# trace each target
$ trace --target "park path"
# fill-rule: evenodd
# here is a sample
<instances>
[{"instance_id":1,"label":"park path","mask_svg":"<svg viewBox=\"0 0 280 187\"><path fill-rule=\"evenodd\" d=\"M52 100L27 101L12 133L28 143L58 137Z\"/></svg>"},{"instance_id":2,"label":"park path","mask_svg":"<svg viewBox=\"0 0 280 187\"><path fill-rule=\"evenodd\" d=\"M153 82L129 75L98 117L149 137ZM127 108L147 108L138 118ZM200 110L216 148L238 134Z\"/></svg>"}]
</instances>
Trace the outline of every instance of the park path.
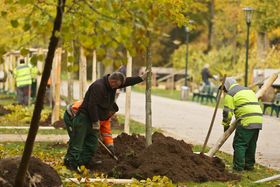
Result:
<instances>
[{"instance_id":1,"label":"park path","mask_svg":"<svg viewBox=\"0 0 280 187\"><path fill-rule=\"evenodd\" d=\"M47 135L37 134L35 141L38 142L67 142L69 139L68 135L50 135L52 134ZM0 142L25 142L27 137L27 134L16 133L14 134L1 134L0 137Z\"/></svg>"},{"instance_id":2,"label":"park path","mask_svg":"<svg viewBox=\"0 0 280 187\"><path fill-rule=\"evenodd\" d=\"M152 96L152 121L153 127L160 128L170 133L177 138L184 139L187 143L198 144L203 144L207 133L214 109L213 107L205 106L198 103L174 100L156 96ZM275 117L264 116L264 122L263 129L260 133L257 150L257 162L263 165L280 170L280 140L279 136L280 132L280 119ZM140 122L145 123L145 94L132 92L131 107L131 118ZM208 146L212 147L223 133L223 128L221 124L222 118L222 111L220 108L217 113L216 120L213 127L211 135L208 142ZM232 145L233 134L222 147L221 150L231 154L233 153ZM119 113L124 114L125 102L125 94L121 93L117 101L120 109Z\"/></svg>"}]
</instances>

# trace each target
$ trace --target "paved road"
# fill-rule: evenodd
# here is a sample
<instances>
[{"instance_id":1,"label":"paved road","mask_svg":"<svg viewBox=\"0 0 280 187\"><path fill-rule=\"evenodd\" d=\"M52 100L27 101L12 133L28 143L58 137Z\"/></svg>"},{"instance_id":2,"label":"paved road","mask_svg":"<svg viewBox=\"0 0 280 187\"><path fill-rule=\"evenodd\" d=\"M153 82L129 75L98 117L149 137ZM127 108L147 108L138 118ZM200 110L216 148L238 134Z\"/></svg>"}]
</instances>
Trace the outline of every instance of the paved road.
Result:
<instances>
[{"instance_id":1,"label":"paved road","mask_svg":"<svg viewBox=\"0 0 280 187\"><path fill-rule=\"evenodd\" d=\"M154 127L157 127L167 131L189 143L198 144L203 144L205 138L207 133L214 109L214 108L197 104L199 103L178 101L170 99L154 96L152 96L152 122ZM279 136L280 132L280 118L265 116L264 121L263 129L260 134L257 150L257 162L263 165L280 170L280 140ZM131 112L131 116L133 119L143 123L145 122L145 95L140 93L133 92L132 95ZM216 120L210 137L208 143L209 146L213 146L224 131L220 124L222 119L222 111L220 108L217 113ZM221 150L231 154L233 153L232 145L231 145L233 136L231 136L227 142L223 146ZM120 109L120 113L124 114L125 99L125 95L123 92L117 100Z\"/></svg>"}]
</instances>

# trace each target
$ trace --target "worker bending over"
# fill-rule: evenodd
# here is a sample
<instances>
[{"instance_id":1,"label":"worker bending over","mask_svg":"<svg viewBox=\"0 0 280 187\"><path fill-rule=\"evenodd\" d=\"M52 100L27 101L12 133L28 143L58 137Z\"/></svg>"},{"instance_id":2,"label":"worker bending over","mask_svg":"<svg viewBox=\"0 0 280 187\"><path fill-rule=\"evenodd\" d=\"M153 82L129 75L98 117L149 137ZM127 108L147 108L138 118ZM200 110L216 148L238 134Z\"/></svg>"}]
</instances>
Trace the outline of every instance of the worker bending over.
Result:
<instances>
[{"instance_id":1,"label":"worker bending over","mask_svg":"<svg viewBox=\"0 0 280 187\"><path fill-rule=\"evenodd\" d=\"M89 165L92 157L96 150L98 142L98 135L100 127L100 122L108 125L102 125L101 129L102 128L107 128L102 132L105 132L102 137L107 146L113 151L113 141L111 137L111 131L106 127L110 126L109 121L110 117L118 110L117 104L115 102L115 96L117 88L121 88L134 85L141 82L146 79L148 71L141 76L131 77L125 77L121 72L115 72L107 75L91 84L86 93L84 98L82 102L78 107L77 112L73 115L69 115L69 110L65 112L64 119L66 124L68 124L67 130L70 138L69 143L68 149L64 159L64 163L67 168L73 170L77 170L78 167L82 165Z\"/></svg>"}]
</instances>

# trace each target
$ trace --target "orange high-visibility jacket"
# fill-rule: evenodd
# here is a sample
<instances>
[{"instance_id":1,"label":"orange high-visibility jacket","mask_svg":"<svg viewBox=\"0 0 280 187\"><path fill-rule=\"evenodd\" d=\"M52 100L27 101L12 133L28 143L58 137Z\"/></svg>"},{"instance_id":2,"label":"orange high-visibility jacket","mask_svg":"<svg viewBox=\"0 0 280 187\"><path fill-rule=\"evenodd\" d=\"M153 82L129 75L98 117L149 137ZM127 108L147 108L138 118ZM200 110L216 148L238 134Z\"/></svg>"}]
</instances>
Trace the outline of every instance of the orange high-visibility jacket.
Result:
<instances>
[{"instance_id":1,"label":"orange high-visibility jacket","mask_svg":"<svg viewBox=\"0 0 280 187\"><path fill-rule=\"evenodd\" d=\"M106 146L113 145L112 131L111 130L110 118L106 119L108 120L100 121L100 133L103 141ZM74 116L77 112L82 103L82 101L78 101L74 102L71 106L71 111L73 115L74 113Z\"/></svg>"}]
</instances>

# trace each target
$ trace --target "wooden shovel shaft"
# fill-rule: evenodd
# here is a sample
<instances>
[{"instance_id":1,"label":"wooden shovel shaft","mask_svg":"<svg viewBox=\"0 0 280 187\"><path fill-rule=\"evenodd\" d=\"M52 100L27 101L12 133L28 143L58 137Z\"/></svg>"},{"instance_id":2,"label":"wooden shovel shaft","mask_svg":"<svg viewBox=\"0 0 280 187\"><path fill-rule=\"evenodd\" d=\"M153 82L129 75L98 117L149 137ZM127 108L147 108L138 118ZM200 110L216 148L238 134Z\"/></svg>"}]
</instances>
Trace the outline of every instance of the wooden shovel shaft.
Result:
<instances>
[{"instance_id":1,"label":"wooden shovel shaft","mask_svg":"<svg viewBox=\"0 0 280 187\"><path fill-rule=\"evenodd\" d=\"M218 98L215 108L212 118L209 128L206 138L204 142L204 143L201 153L203 154L205 150L206 146L210 136L212 129L215 119L218 107L220 102L220 97L221 99L222 92L224 85L226 77L226 73L223 78L221 89L219 92L218 97Z\"/></svg>"},{"instance_id":2,"label":"wooden shovel shaft","mask_svg":"<svg viewBox=\"0 0 280 187\"><path fill-rule=\"evenodd\" d=\"M98 137L98 141L102 146L102 147L106 148L105 149L110 155L111 156L116 160L118 161L118 159L107 147Z\"/></svg>"}]
</instances>

